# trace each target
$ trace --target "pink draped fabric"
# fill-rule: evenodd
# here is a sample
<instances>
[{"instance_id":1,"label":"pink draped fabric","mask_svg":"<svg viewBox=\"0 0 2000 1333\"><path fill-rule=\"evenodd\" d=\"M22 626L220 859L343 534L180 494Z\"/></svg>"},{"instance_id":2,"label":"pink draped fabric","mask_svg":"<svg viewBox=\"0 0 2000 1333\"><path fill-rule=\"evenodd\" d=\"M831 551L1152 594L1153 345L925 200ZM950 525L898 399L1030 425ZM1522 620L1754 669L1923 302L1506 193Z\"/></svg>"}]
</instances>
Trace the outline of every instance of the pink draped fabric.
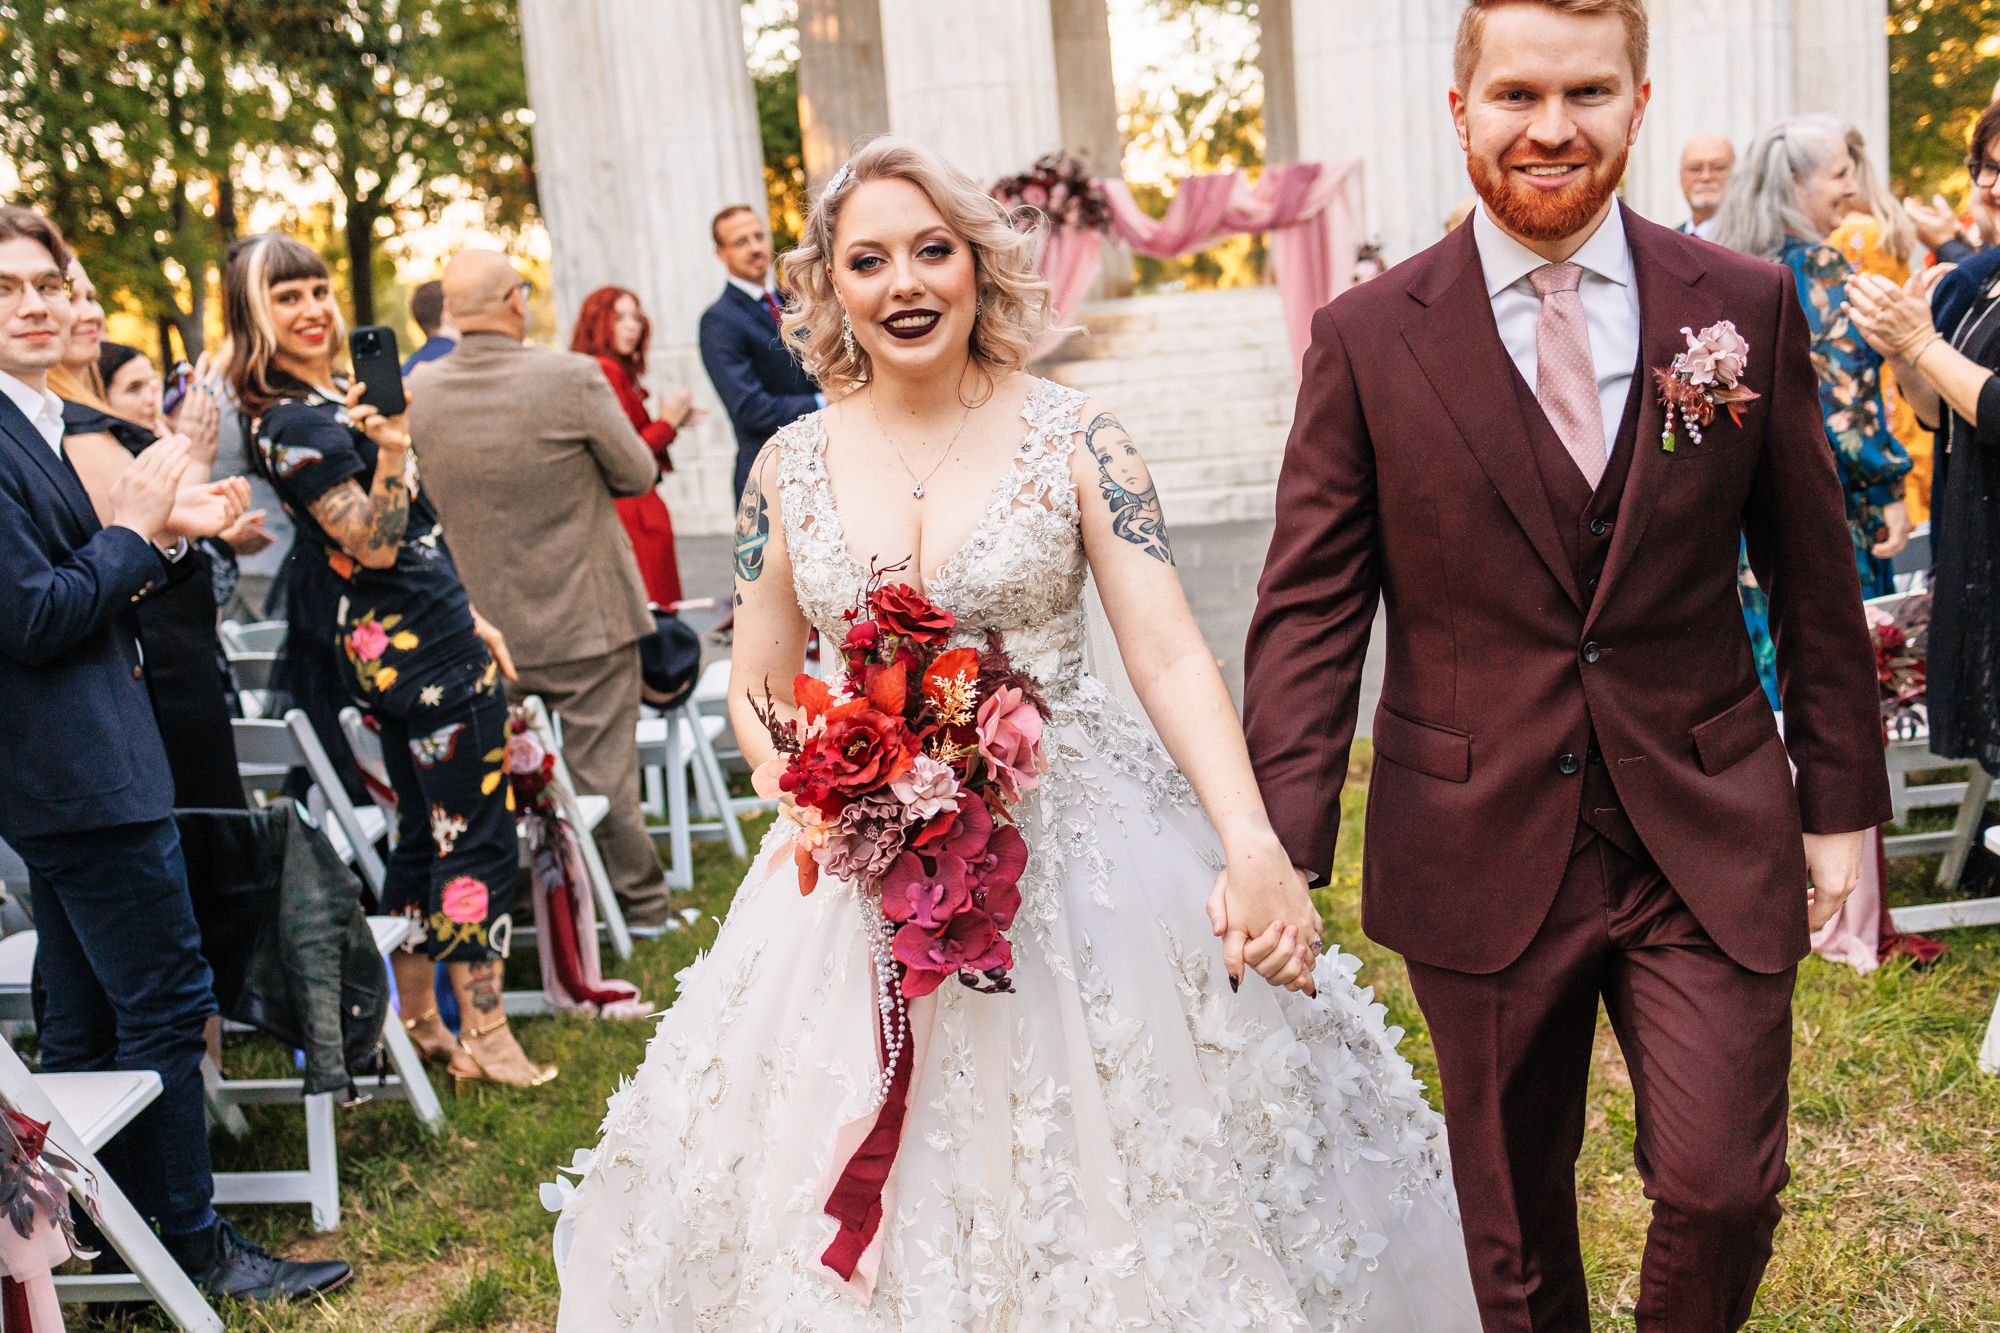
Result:
<instances>
[{"instance_id":1,"label":"pink draped fabric","mask_svg":"<svg viewBox=\"0 0 2000 1333\"><path fill-rule=\"evenodd\" d=\"M1336 163L1294 163L1267 168L1252 188L1240 172L1192 177L1180 183L1164 218L1155 220L1141 210L1122 180L1108 177L1097 182L1112 210L1112 232L1137 252L1155 258L1170 258L1204 249L1234 234L1270 231L1273 269L1281 295L1296 368L1309 345L1312 315L1352 283L1361 234L1360 163L1352 160ZM1042 274L1055 287L1057 323L1067 324L1101 265L1100 242L1059 230L1043 251ZM1035 348L1038 355L1054 345L1053 337Z\"/></svg>"},{"instance_id":2,"label":"pink draped fabric","mask_svg":"<svg viewBox=\"0 0 2000 1333\"><path fill-rule=\"evenodd\" d=\"M1814 952L1830 961L1848 964L1864 975L1875 970L1879 963L1880 929L1883 890L1880 830L1871 828L1868 832L1857 886L1842 906L1841 911L1811 936L1811 946Z\"/></svg>"},{"instance_id":3,"label":"pink draped fabric","mask_svg":"<svg viewBox=\"0 0 2000 1333\"><path fill-rule=\"evenodd\" d=\"M1102 267L1103 235L1095 230L1063 227L1055 230L1045 241L1039 264L1041 276L1051 284L1059 328L1067 325ZM1056 330L1041 335L1030 356L1038 358L1057 346L1066 335Z\"/></svg>"}]
</instances>

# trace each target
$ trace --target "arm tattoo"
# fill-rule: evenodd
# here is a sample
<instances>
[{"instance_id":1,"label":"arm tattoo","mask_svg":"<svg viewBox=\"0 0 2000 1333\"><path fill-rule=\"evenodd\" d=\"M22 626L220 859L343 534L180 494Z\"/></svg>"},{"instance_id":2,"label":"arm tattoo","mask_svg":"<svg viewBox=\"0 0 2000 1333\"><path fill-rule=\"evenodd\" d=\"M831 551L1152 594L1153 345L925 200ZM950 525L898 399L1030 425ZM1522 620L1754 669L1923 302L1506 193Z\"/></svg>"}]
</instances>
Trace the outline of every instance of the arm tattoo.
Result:
<instances>
[{"instance_id":1,"label":"arm tattoo","mask_svg":"<svg viewBox=\"0 0 2000 1333\"><path fill-rule=\"evenodd\" d=\"M371 550L393 549L400 544L407 527L409 500L408 493L401 476L378 477L374 494L370 497L373 503L372 522L364 544Z\"/></svg>"},{"instance_id":2,"label":"arm tattoo","mask_svg":"<svg viewBox=\"0 0 2000 1333\"><path fill-rule=\"evenodd\" d=\"M744 582L755 582L763 571L765 549L770 538L768 505L763 492L760 466L753 468L740 500L735 526L735 566L737 578Z\"/></svg>"},{"instance_id":3,"label":"arm tattoo","mask_svg":"<svg viewBox=\"0 0 2000 1333\"><path fill-rule=\"evenodd\" d=\"M1098 465L1100 490L1109 507L1114 534L1144 550L1154 558L1170 565L1174 563L1158 493L1137 449L1115 417L1108 413L1100 413L1085 430L1085 444Z\"/></svg>"},{"instance_id":4,"label":"arm tattoo","mask_svg":"<svg viewBox=\"0 0 2000 1333\"><path fill-rule=\"evenodd\" d=\"M397 548L407 528L409 495L401 476L378 477L373 492L364 493L357 482L350 477L312 503L309 509L320 525L349 555L359 559L365 554Z\"/></svg>"}]
</instances>

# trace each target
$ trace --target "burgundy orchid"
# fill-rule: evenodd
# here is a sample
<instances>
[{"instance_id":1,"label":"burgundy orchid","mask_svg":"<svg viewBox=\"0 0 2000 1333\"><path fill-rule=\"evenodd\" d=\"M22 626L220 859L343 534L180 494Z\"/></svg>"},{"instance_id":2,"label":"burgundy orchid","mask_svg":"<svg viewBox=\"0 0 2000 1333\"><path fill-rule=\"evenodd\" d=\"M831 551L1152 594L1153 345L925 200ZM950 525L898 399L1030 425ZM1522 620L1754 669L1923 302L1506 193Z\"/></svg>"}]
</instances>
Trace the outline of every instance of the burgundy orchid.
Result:
<instances>
[{"instance_id":1,"label":"burgundy orchid","mask_svg":"<svg viewBox=\"0 0 2000 1333\"><path fill-rule=\"evenodd\" d=\"M905 850L882 879L881 904L884 917L892 921L917 925L927 931L940 931L971 901L971 886L963 859L949 854L939 857L935 871L927 870L923 858Z\"/></svg>"}]
</instances>

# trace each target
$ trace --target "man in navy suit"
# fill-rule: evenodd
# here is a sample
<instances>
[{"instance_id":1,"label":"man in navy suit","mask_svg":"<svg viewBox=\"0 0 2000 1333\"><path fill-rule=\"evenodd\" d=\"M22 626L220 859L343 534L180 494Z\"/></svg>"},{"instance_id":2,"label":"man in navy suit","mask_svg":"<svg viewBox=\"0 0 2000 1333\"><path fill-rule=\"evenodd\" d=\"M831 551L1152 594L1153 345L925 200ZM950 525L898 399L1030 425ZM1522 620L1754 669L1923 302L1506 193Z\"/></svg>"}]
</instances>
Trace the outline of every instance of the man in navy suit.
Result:
<instances>
[{"instance_id":1,"label":"man in navy suit","mask_svg":"<svg viewBox=\"0 0 2000 1333\"><path fill-rule=\"evenodd\" d=\"M825 405L825 397L783 344L779 331L780 303L769 285L773 253L762 218L747 205L732 205L716 215L711 228L717 255L728 269L728 282L720 298L700 317L699 344L703 363L733 425L738 443L733 495L740 497L755 457L769 437L789 423Z\"/></svg>"},{"instance_id":2,"label":"man in navy suit","mask_svg":"<svg viewBox=\"0 0 2000 1333\"><path fill-rule=\"evenodd\" d=\"M155 1070L163 1091L99 1156L189 1275L213 1295L255 1300L303 1297L343 1285L352 1275L343 1263L286 1264L239 1237L214 1214L201 1073L205 1020L216 1011L171 810L173 783L141 673L133 604L189 575L188 536L214 535L244 510L249 488L239 477L181 490L190 445L173 435L142 453L112 484L110 527L102 526L63 448L62 404L46 387L45 374L64 354L72 314L66 274L71 257L54 225L27 209L0 207L0 700L0 833L28 866L38 937L37 962L49 997L39 1036L44 1071Z\"/></svg>"}]
</instances>

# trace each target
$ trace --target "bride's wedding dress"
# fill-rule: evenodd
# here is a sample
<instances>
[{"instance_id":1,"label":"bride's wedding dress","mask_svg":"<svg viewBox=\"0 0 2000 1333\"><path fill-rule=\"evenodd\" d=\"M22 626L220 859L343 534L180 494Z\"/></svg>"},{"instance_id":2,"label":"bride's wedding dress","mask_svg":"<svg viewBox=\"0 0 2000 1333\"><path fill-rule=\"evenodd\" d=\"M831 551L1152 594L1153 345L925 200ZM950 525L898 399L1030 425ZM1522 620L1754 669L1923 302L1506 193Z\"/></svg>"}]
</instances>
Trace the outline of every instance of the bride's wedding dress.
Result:
<instances>
[{"instance_id":1,"label":"bride's wedding dress","mask_svg":"<svg viewBox=\"0 0 2000 1333\"><path fill-rule=\"evenodd\" d=\"M1251 973L1233 994L1203 907L1225 857L1192 789L1145 728L1083 666L1086 564L1069 461L1082 395L1042 381L1025 405L1026 439L975 533L924 590L957 618L957 645L1000 630L1013 663L1038 678L1050 704L1046 775L1018 809L1030 854L1014 926L1013 994L978 994L947 980L926 1030L913 1034L914 1082L876 1244L848 1284L819 1264L836 1224L820 1210L843 1129L870 1118L878 1102L877 983L856 888L825 874L806 897L775 830L741 887L711 951L687 969L638 1072L611 1097L602 1140L557 1223L562 1330L958 1330L1075 1329L1472 1331L1478 1326L1438 1117L1428 1106L1352 957L1331 949L1317 965L1317 998L1275 990ZM784 525L799 603L826 643L839 643L867 574L850 553L824 465L825 433L816 415L774 437Z\"/></svg>"}]
</instances>

